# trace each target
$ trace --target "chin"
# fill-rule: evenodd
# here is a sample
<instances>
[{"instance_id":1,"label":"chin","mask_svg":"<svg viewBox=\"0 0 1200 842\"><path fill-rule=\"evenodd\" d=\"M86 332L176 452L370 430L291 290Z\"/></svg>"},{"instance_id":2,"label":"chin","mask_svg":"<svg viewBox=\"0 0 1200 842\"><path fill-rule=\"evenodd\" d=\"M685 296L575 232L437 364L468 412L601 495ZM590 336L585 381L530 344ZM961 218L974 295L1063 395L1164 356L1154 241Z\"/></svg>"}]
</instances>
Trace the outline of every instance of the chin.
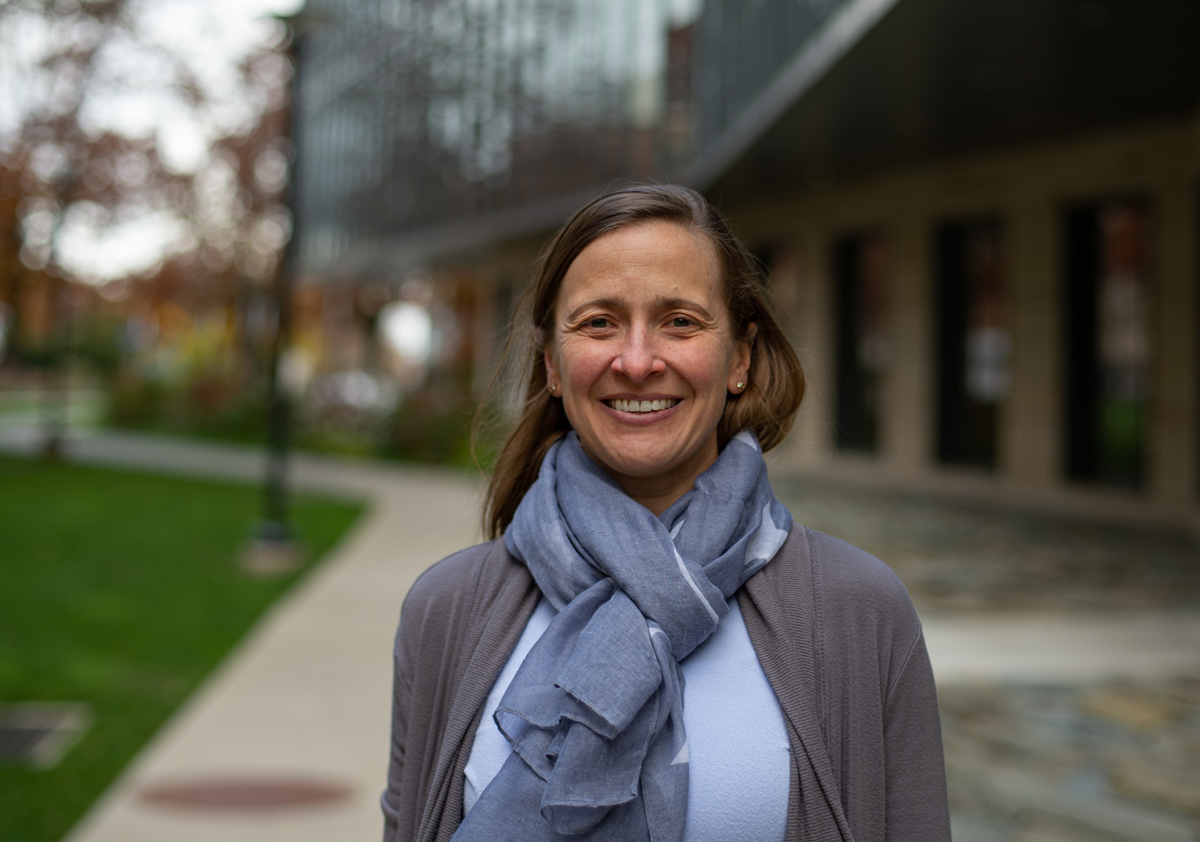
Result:
<instances>
[{"instance_id":1,"label":"chin","mask_svg":"<svg viewBox=\"0 0 1200 842\"><path fill-rule=\"evenodd\" d=\"M701 461L699 452L704 448L698 447L682 452L677 448L678 441L669 442L677 447L638 447L635 442L624 441L603 449L594 450L584 447L594 460L611 474L640 479L667 478Z\"/></svg>"}]
</instances>

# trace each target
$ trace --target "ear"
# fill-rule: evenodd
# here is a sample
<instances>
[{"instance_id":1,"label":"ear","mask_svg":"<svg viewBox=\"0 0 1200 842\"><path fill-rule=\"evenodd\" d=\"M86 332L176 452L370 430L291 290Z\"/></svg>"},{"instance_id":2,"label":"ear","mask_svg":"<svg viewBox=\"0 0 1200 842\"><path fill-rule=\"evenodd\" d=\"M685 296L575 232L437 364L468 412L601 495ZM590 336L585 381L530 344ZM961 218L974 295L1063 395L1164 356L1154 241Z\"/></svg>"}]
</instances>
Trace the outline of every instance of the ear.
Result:
<instances>
[{"instance_id":1,"label":"ear","mask_svg":"<svg viewBox=\"0 0 1200 842\"><path fill-rule=\"evenodd\" d=\"M553 345L544 342L544 333L539 327L538 332L538 338L543 350L543 356L547 379L547 386L552 397L562 397L561 377L555 357Z\"/></svg>"},{"instance_id":2,"label":"ear","mask_svg":"<svg viewBox=\"0 0 1200 842\"><path fill-rule=\"evenodd\" d=\"M729 363L727 382L727 390L730 394L737 395L744 391L748 382L753 348L757 333L757 325L753 322L748 325L745 339L734 341L734 351Z\"/></svg>"}]
</instances>

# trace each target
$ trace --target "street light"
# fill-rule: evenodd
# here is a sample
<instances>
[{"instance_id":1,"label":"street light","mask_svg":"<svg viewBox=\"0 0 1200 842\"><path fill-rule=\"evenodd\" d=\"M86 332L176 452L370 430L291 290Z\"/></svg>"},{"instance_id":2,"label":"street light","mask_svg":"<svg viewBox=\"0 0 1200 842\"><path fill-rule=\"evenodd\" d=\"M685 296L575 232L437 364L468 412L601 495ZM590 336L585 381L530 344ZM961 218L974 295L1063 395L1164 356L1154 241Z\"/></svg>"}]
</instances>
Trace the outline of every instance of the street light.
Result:
<instances>
[{"instance_id":1,"label":"street light","mask_svg":"<svg viewBox=\"0 0 1200 842\"><path fill-rule=\"evenodd\" d=\"M302 560L303 549L288 520L287 470L290 441L290 400L281 377L281 363L290 339L292 323L292 295L297 267L300 236L297 191L299 121L298 93L303 44L308 35L326 21L318 16L301 12L293 15L275 17L287 26L290 32L288 51L293 69L290 85L288 132L292 154L284 200L292 219L291 236L285 245L272 287L276 318L268 355L266 463L262 519L257 522L243 551L241 561L244 568L259 574L284 573L296 568Z\"/></svg>"}]
</instances>

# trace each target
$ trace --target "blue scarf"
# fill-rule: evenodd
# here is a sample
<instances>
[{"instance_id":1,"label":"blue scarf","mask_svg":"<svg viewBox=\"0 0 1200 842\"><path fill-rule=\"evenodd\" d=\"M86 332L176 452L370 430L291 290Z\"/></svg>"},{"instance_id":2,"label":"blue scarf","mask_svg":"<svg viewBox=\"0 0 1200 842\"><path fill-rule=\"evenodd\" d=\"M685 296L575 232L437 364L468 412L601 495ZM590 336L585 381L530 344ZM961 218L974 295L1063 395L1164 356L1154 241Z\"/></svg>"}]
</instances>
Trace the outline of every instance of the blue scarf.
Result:
<instances>
[{"instance_id":1,"label":"blue scarf","mask_svg":"<svg viewBox=\"0 0 1200 842\"><path fill-rule=\"evenodd\" d=\"M554 840L565 834L588 840L679 842L682 838L688 791L688 749L682 714L682 679L677 664L709 636L728 610L726 600L773 557L788 536L793 517L773 494L757 440L748 431L735 436L691 490L658 517L629 497L609 475L586 455L574 431L548 451L537 480L524 497L504 538L509 551L527 565L542 592L559 613L521 665L494 717L514 751L454 835L455 841Z\"/></svg>"}]
</instances>

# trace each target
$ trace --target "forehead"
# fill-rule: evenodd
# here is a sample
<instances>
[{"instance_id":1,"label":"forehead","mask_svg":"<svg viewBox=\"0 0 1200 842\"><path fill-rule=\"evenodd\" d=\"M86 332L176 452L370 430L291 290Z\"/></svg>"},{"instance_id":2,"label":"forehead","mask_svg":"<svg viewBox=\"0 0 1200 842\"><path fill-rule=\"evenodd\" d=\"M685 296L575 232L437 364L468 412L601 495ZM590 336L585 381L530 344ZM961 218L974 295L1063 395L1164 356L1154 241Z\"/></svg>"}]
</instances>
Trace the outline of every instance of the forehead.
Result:
<instances>
[{"instance_id":1,"label":"forehead","mask_svg":"<svg viewBox=\"0 0 1200 842\"><path fill-rule=\"evenodd\" d=\"M721 296L720 272L715 248L708 238L673 222L652 221L626 226L607 234L589 244L572 263L565 274L557 297L558 308L573 307L594 298L616 299L636 301L644 296L696 299L699 303L714 305Z\"/></svg>"}]
</instances>

